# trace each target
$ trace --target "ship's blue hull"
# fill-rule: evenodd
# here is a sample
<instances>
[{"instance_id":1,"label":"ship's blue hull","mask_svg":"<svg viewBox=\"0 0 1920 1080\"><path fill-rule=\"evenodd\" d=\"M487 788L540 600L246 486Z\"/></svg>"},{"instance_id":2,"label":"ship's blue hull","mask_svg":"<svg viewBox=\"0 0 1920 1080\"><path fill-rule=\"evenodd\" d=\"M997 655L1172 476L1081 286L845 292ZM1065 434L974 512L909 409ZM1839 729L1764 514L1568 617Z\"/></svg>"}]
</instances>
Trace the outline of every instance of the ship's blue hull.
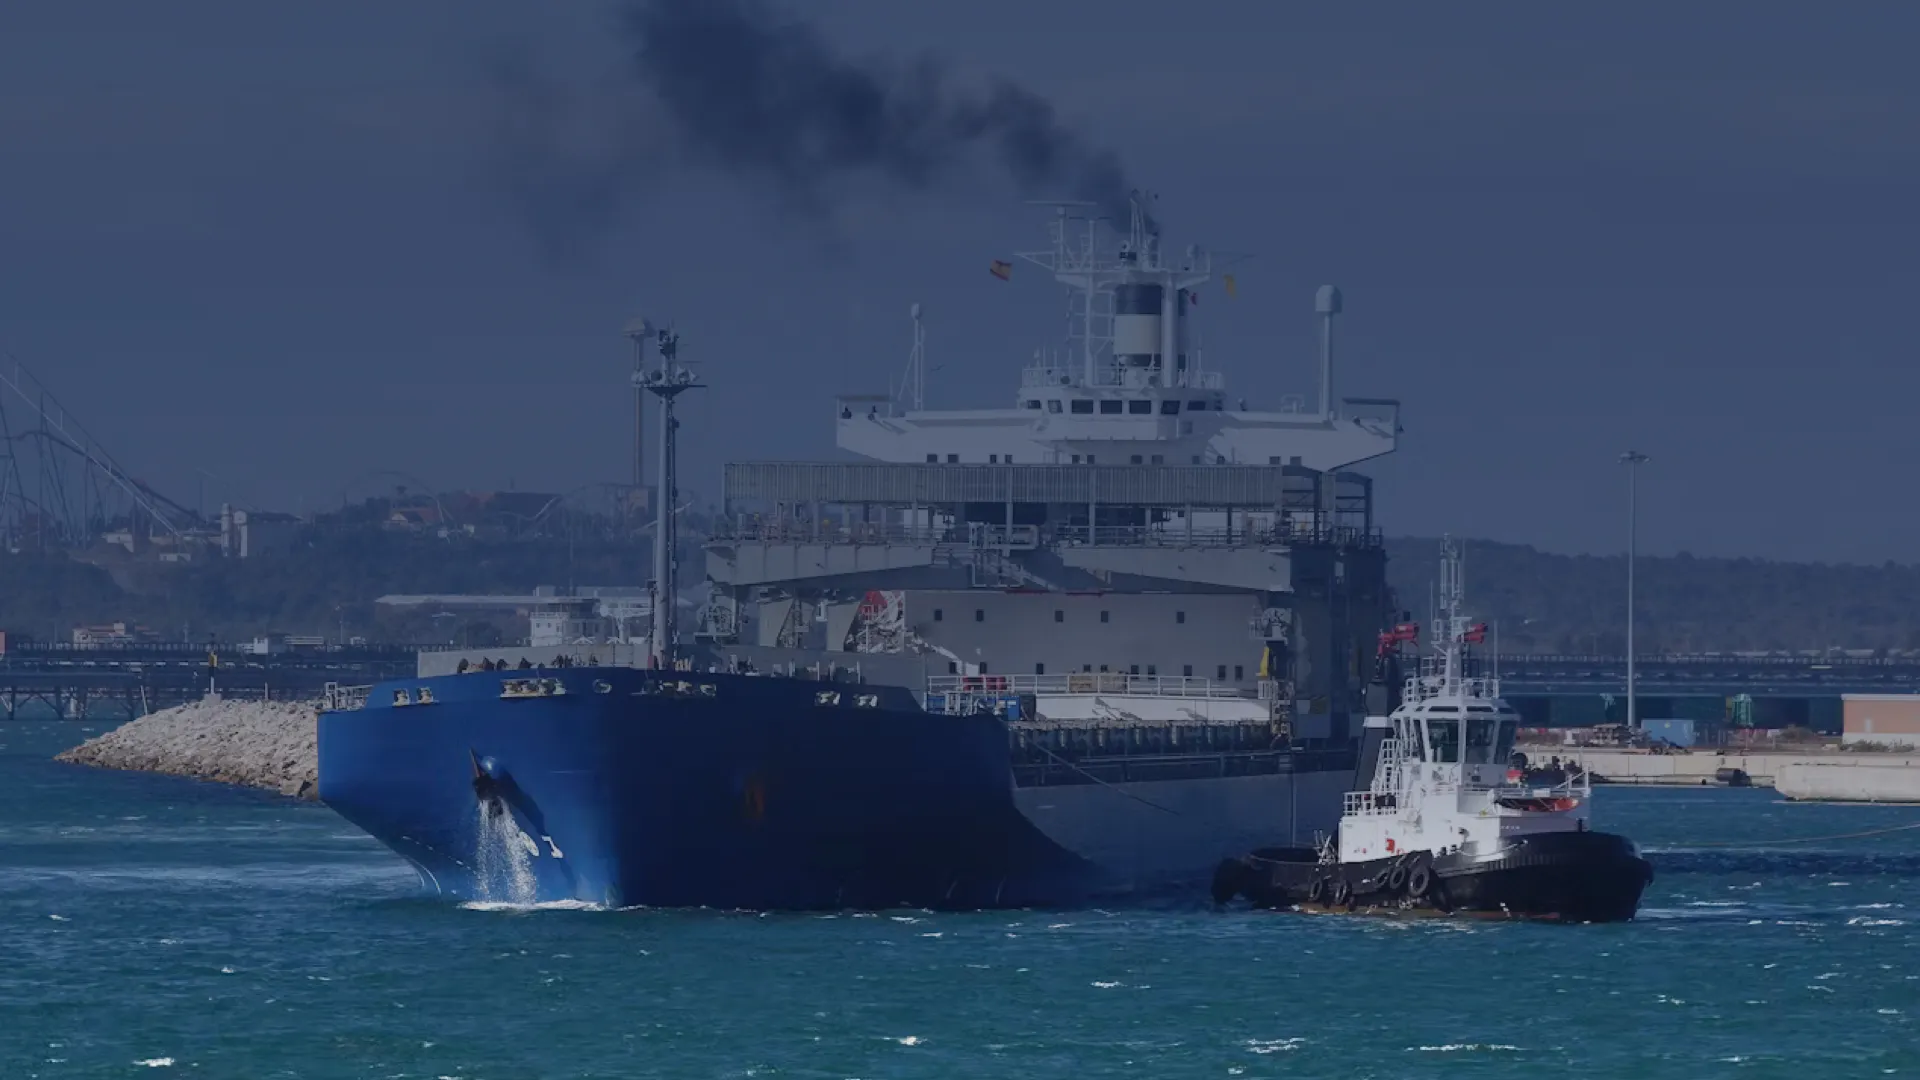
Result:
<instances>
[{"instance_id":1,"label":"ship's blue hull","mask_svg":"<svg viewBox=\"0 0 1920 1080\"><path fill-rule=\"evenodd\" d=\"M374 688L365 707L322 713L319 725L320 796L329 806L409 860L430 890L463 899L523 902L574 900L610 906L703 906L773 909L910 906L959 908L1073 904L1112 889L1138 885L1126 871L1087 860L1030 821L1015 796L1005 724L995 717L928 714L904 691L782 678L604 669L569 669L553 672L487 673L389 683ZM1063 808L1079 797L1117 834L1127 833L1126 811L1158 816L1169 811L1113 789L1059 793ZM1192 853L1192 861L1218 861L1211 851Z\"/></svg>"}]
</instances>

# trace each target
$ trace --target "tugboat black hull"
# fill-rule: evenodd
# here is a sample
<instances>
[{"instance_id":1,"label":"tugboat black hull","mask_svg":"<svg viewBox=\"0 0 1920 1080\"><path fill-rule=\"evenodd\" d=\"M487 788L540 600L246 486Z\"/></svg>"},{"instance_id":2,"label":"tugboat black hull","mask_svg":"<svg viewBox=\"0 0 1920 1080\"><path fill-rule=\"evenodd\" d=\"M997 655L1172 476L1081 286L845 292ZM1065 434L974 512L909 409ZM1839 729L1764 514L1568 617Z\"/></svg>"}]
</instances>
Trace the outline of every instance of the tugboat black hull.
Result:
<instances>
[{"instance_id":1,"label":"tugboat black hull","mask_svg":"<svg viewBox=\"0 0 1920 1080\"><path fill-rule=\"evenodd\" d=\"M1350 864L1320 865L1304 850L1273 849L1223 864L1216 873L1213 894L1220 904L1241 896L1257 907L1388 914L1452 914L1578 922L1611 922L1632 919L1653 873L1650 865L1624 836L1592 832L1559 832L1518 837L1491 854L1451 853L1436 857L1423 853Z\"/></svg>"}]
</instances>

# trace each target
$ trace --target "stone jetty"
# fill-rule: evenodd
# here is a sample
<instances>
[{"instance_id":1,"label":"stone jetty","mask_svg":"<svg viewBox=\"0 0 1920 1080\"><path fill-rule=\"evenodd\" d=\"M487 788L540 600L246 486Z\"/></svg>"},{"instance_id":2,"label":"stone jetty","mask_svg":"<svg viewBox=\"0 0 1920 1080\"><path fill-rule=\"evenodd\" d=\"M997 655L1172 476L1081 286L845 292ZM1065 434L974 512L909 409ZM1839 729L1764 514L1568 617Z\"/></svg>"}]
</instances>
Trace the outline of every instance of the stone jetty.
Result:
<instances>
[{"instance_id":1,"label":"stone jetty","mask_svg":"<svg viewBox=\"0 0 1920 1080\"><path fill-rule=\"evenodd\" d=\"M204 699L139 718L58 755L60 761L111 769L154 772L273 790L291 797L317 799L317 703Z\"/></svg>"}]
</instances>

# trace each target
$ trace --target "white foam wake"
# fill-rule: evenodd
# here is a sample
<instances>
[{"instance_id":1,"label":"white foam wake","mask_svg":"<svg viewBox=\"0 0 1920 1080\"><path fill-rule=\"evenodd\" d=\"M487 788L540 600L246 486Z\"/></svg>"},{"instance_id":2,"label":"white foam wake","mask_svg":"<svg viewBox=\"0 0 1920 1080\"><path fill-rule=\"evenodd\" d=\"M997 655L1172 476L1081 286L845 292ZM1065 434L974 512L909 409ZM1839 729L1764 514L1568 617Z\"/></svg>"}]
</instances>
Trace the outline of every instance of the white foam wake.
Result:
<instances>
[{"instance_id":1,"label":"white foam wake","mask_svg":"<svg viewBox=\"0 0 1920 1080\"><path fill-rule=\"evenodd\" d=\"M521 907L533 906L537 898L537 882L532 860L540 854L537 842L523 831L510 810L493 815L485 802L477 806L476 883L476 899L481 902Z\"/></svg>"}]
</instances>

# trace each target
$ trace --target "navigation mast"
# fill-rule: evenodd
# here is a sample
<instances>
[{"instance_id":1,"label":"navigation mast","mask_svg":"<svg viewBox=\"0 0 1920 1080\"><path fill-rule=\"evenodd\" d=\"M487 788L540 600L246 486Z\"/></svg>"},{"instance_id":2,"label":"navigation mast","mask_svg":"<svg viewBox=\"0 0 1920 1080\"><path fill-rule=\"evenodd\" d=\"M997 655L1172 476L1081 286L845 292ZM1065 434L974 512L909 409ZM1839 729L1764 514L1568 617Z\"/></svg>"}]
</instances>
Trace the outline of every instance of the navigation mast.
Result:
<instances>
[{"instance_id":1,"label":"navigation mast","mask_svg":"<svg viewBox=\"0 0 1920 1080\"><path fill-rule=\"evenodd\" d=\"M654 329L654 340L659 363L639 376L639 384L660 400L660 412L652 596L652 629L649 639L649 668L671 669L676 643L677 556L677 421L674 416L675 398L684 391L704 387L678 357L678 334L669 328Z\"/></svg>"},{"instance_id":2,"label":"navigation mast","mask_svg":"<svg viewBox=\"0 0 1920 1080\"><path fill-rule=\"evenodd\" d=\"M1134 192L1130 200L1130 219L1123 233L1088 201L1046 202L1056 210L1049 228L1053 244L1050 250L1018 253L1017 258L1044 268L1069 289L1068 341L1080 355L1080 386L1191 385L1184 328L1186 311L1194 289L1212 279L1213 254L1191 245L1177 261L1166 253L1160 226L1149 211L1150 193Z\"/></svg>"}]
</instances>

